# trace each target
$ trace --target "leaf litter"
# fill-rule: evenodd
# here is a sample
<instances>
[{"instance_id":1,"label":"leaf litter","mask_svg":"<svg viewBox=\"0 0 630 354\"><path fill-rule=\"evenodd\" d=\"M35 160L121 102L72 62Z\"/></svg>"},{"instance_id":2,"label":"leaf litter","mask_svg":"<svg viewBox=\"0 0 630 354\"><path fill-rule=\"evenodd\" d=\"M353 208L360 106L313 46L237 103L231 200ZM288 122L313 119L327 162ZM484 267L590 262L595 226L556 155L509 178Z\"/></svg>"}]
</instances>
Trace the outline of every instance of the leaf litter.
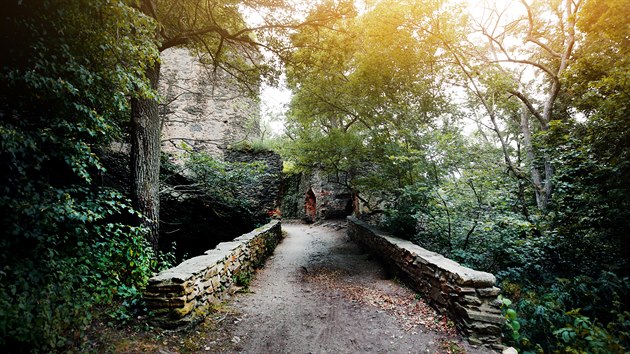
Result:
<instances>
[{"instance_id":1,"label":"leaf litter","mask_svg":"<svg viewBox=\"0 0 630 354\"><path fill-rule=\"evenodd\" d=\"M372 284L368 286L350 278L343 270L318 267L302 274L304 280L316 286L329 289L333 288L338 289L345 298L349 301L375 307L395 317L405 331L410 332L423 329L434 331L446 336L453 337L457 335L454 323L445 316L439 313L429 305L416 293L406 287L387 287L383 289Z\"/></svg>"}]
</instances>

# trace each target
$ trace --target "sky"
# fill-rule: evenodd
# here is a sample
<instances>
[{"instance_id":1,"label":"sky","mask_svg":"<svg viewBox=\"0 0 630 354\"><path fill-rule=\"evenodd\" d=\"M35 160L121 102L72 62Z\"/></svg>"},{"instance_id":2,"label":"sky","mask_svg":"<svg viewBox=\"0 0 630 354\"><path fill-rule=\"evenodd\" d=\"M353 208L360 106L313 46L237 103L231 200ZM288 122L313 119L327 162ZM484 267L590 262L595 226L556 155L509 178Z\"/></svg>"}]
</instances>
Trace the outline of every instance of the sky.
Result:
<instances>
[{"instance_id":1,"label":"sky","mask_svg":"<svg viewBox=\"0 0 630 354\"><path fill-rule=\"evenodd\" d=\"M260 97L261 123L264 125L268 125L273 135L281 135L284 130L284 117L285 111L291 99L291 91L280 83L281 87L274 87L267 85L261 86Z\"/></svg>"}]
</instances>

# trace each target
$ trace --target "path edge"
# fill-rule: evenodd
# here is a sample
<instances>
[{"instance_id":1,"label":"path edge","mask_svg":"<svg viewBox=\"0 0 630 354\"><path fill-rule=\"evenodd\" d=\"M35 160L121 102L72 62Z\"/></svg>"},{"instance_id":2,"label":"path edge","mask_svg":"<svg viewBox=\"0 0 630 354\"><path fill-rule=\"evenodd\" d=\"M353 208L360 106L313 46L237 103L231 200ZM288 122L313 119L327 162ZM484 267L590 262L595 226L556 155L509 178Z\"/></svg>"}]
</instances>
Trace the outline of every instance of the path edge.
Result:
<instances>
[{"instance_id":1,"label":"path edge","mask_svg":"<svg viewBox=\"0 0 630 354\"><path fill-rule=\"evenodd\" d=\"M407 240L397 238L360 220L353 216L349 216L347 231L349 238L391 267L405 275L408 285L420 293L435 307L449 316L455 323L460 333L466 336L471 345L481 345L500 352L506 347L502 343L502 326L506 322L501 310L501 303L498 298L501 289L495 286L496 279L493 274L468 268L437 253L429 251Z\"/></svg>"},{"instance_id":2,"label":"path edge","mask_svg":"<svg viewBox=\"0 0 630 354\"><path fill-rule=\"evenodd\" d=\"M279 220L273 220L267 224L228 242L219 243L215 248L207 251L202 255L188 259L174 267L161 272L150 279L143 296L148 308L154 315L150 321L152 325L166 329L175 329L192 326L201 321L208 315L213 306L225 300L236 291L238 283L245 277L250 277L254 269L261 267L267 258L271 255L282 238L281 224Z\"/></svg>"}]
</instances>

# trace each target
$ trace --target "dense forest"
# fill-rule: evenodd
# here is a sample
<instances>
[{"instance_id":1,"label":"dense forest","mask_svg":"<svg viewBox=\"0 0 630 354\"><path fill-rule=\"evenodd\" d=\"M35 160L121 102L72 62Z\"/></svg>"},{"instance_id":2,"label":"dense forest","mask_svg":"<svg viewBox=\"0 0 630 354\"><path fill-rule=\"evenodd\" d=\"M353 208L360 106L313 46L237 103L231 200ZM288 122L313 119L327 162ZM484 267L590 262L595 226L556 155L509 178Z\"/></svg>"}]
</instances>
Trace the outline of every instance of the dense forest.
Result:
<instances>
[{"instance_id":1,"label":"dense forest","mask_svg":"<svg viewBox=\"0 0 630 354\"><path fill-rule=\"evenodd\" d=\"M284 154L297 170L316 167L332 174L348 176L351 189L385 227L406 238L474 268L495 273L502 288L508 323L505 341L526 352L624 352L628 347L628 257L630 170L629 72L630 26L624 11L629 1L574 1L568 0L467 3L436 1L371 1L323 29L299 31L291 38L296 47L287 61L287 81L293 93L287 117L287 133L291 142Z\"/></svg>"},{"instance_id":2,"label":"dense forest","mask_svg":"<svg viewBox=\"0 0 630 354\"><path fill-rule=\"evenodd\" d=\"M343 177L360 202L364 216L403 237L473 268L495 273L502 291L506 343L524 352L627 352L630 344L628 236L630 232L630 24L627 17L628 0L415 1L389 0L295 2L278 0L229 1L83 0L11 0L4 3L0 31L4 51L0 59L0 234L0 347L34 351L61 351L81 345L82 333L97 306L109 307L112 318L125 321L141 305L141 291L152 273L168 265L171 257L160 249L160 129L158 84L161 50L184 45L211 67L223 69L254 94L261 81L273 83L284 77L293 94L285 116L285 131L274 140L289 173L317 170ZM234 203L232 177L220 162L196 155L189 162L218 202ZM128 194L101 182L107 172L101 160L110 143L123 141L130 144Z\"/></svg>"}]
</instances>

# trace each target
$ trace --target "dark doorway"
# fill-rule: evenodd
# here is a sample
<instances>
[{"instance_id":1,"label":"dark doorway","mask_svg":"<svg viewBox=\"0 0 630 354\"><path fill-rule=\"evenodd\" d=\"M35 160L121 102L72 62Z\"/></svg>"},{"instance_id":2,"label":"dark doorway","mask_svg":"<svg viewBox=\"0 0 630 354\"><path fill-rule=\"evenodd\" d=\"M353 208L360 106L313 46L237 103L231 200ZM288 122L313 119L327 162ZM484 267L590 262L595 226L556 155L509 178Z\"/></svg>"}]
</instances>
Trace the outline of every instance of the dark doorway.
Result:
<instances>
[{"instance_id":1,"label":"dark doorway","mask_svg":"<svg viewBox=\"0 0 630 354\"><path fill-rule=\"evenodd\" d=\"M309 189L306 194L305 201L305 221L310 223L315 222L317 210L316 209L316 198L312 188L309 188Z\"/></svg>"}]
</instances>

